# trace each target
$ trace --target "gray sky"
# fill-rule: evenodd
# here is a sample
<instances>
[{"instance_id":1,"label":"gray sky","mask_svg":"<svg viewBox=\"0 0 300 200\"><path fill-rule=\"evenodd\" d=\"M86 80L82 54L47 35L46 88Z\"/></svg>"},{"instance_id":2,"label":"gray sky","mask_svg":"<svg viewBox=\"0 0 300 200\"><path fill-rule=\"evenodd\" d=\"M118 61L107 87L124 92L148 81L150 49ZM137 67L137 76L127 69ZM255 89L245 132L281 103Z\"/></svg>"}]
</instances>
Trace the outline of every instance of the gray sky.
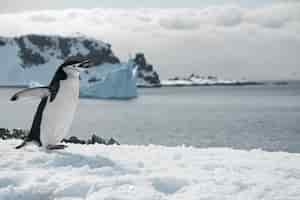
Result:
<instances>
[{"instance_id":1,"label":"gray sky","mask_svg":"<svg viewBox=\"0 0 300 200\"><path fill-rule=\"evenodd\" d=\"M127 60L129 55L140 51L145 53L150 63L152 63L164 78L195 73L202 75L215 75L225 78L276 79L300 79L300 1L242 0L206 0L201 1L197 0L154 0L150 1L142 0L98 0L72 1L66 0L62 1L56 0L48 1L32 0L20 1L14 0L6 1L0 0L1 4L0 12L5 13L0 15L0 35L9 36L31 33L70 35L79 33L111 43L114 51L123 61ZM182 7L190 7L190 9L183 9ZM146 7L157 7L152 9Z\"/></svg>"},{"instance_id":2,"label":"gray sky","mask_svg":"<svg viewBox=\"0 0 300 200\"><path fill-rule=\"evenodd\" d=\"M260 6L267 5L275 1L273 0L183 0L133 0L71 0L26 0L22 1L18 0L0 0L1 3L0 12L17 12L29 10L52 9L80 8L95 8L99 7L116 8L179 8L195 8L195 7L199 8L207 6L217 5L217 6L229 4L239 4L245 6L255 7Z\"/></svg>"}]
</instances>

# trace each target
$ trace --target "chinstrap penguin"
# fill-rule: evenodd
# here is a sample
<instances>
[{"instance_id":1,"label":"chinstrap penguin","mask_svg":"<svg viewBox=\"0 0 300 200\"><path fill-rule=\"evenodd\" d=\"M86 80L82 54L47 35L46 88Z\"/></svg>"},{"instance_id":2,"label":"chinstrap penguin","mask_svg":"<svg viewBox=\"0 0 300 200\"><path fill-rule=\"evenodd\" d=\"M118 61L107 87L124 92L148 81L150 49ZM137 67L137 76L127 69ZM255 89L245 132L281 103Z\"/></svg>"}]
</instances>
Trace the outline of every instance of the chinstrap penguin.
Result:
<instances>
[{"instance_id":1,"label":"chinstrap penguin","mask_svg":"<svg viewBox=\"0 0 300 200\"><path fill-rule=\"evenodd\" d=\"M60 145L58 144L67 134L71 125L79 100L79 74L81 70L85 70L91 66L91 62L89 60L75 57L71 57L64 62L57 70L50 84L46 87L39 87L22 90L11 97L11 101L15 101L22 98L31 97L37 97L41 99L35 114L31 128L28 136L24 139L23 143L16 147L18 149L23 147L29 142L33 142L50 150L57 149L62 149L66 147L65 145Z\"/></svg>"}]
</instances>

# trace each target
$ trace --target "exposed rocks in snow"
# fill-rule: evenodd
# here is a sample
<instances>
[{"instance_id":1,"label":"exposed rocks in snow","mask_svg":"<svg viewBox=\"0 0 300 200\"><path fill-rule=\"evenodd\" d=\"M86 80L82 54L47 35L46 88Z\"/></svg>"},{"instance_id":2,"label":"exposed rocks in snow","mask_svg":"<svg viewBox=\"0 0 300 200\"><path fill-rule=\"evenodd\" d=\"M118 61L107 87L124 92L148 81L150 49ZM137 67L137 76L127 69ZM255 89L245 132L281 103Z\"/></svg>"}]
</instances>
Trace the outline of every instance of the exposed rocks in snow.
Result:
<instances>
[{"instance_id":1,"label":"exposed rocks in snow","mask_svg":"<svg viewBox=\"0 0 300 200\"><path fill-rule=\"evenodd\" d=\"M4 140L9 139L24 139L28 132L29 131L27 131L20 129L13 129L11 130L3 128L0 128L0 138Z\"/></svg>"},{"instance_id":2,"label":"exposed rocks in snow","mask_svg":"<svg viewBox=\"0 0 300 200\"><path fill-rule=\"evenodd\" d=\"M120 143L113 138L108 139L104 139L94 134L93 134L90 139L86 140L87 141L77 138L76 136L72 136L68 139L64 139L61 141L67 143L80 144L99 144L112 145L117 144L115 145L120 145ZM0 128L0 139L6 140L9 139L24 139L28 133L28 131L27 130L19 129L14 129L10 130L5 128Z\"/></svg>"},{"instance_id":3,"label":"exposed rocks in snow","mask_svg":"<svg viewBox=\"0 0 300 200\"><path fill-rule=\"evenodd\" d=\"M143 53L137 53L134 59L133 60L134 63L137 67L137 79L138 77L137 83L138 87L160 87L161 85L158 73L156 72L151 64L147 63L146 59Z\"/></svg>"},{"instance_id":4,"label":"exposed rocks in snow","mask_svg":"<svg viewBox=\"0 0 300 200\"><path fill-rule=\"evenodd\" d=\"M164 80L161 82L162 86L166 86L164 87L171 86L175 87L194 86L213 86L217 85L226 86L237 86L252 85L256 85L265 84L261 82L250 81L246 80L227 80L219 79L215 76L206 76L208 77L192 74L186 78L177 77L171 78L167 80Z\"/></svg>"},{"instance_id":5,"label":"exposed rocks in snow","mask_svg":"<svg viewBox=\"0 0 300 200\"><path fill-rule=\"evenodd\" d=\"M46 63L46 59L39 53L35 51L30 47L28 47L25 43L26 38L28 42L29 38L23 37L17 37L19 38L14 38L14 39L16 43L19 48L18 55L20 57L22 62L21 65L23 68L30 67L34 65L39 65L44 64Z\"/></svg>"},{"instance_id":6,"label":"exposed rocks in snow","mask_svg":"<svg viewBox=\"0 0 300 200\"><path fill-rule=\"evenodd\" d=\"M57 67L66 59L71 56L84 57L90 59L95 66L99 66L105 63L116 64L120 63L119 59L114 54L111 48L111 45L101 41L81 36L72 36L68 37L43 35L34 35L25 35L17 37L0 37L0 58L2 58L1 66L0 83L2 85L27 85L32 80L40 83L44 85L48 83L53 75Z\"/></svg>"},{"instance_id":7,"label":"exposed rocks in snow","mask_svg":"<svg viewBox=\"0 0 300 200\"><path fill-rule=\"evenodd\" d=\"M62 142L69 143L80 144L84 144L87 143L83 140L81 140L75 136L72 136L68 139L63 139Z\"/></svg>"},{"instance_id":8,"label":"exposed rocks in snow","mask_svg":"<svg viewBox=\"0 0 300 200\"><path fill-rule=\"evenodd\" d=\"M63 60L71 56L75 56L88 58L96 65L104 63L119 63L119 59L114 55L111 49L111 45L101 42L91 39L80 37L63 37L57 36L35 35L27 35L13 38L19 48L18 54L21 59L23 69L24 68L41 65L47 63L49 60L54 58Z\"/></svg>"},{"instance_id":9,"label":"exposed rocks in snow","mask_svg":"<svg viewBox=\"0 0 300 200\"><path fill-rule=\"evenodd\" d=\"M120 145L120 143L114 139L112 138L111 138L107 140L100 137L94 134L93 134L90 139L87 140L87 141L77 138L76 136L72 136L68 139L64 139L61 141L65 143L82 144L99 144L112 145L117 144L115 145Z\"/></svg>"},{"instance_id":10,"label":"exposed rocks in snow","mask_svg":"<svg viewBox=\"0 0 300 200\"><path fill-rule=\"evenodd\" d=\"M114 138L110 138L106 143L107 145L111 145L115 144L120 145L118 141L117 142Z\"/></svg>"}]
</instances>

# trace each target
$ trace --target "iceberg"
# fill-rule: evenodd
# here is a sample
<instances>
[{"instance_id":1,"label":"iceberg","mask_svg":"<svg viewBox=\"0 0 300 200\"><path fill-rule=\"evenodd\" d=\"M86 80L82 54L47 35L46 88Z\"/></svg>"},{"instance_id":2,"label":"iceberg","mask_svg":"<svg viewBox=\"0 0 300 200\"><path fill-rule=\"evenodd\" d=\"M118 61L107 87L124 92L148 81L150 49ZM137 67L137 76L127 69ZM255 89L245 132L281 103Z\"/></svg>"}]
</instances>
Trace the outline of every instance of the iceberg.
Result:
<instances>
[{"instance_id":1,"label":"iceberg","mask_svg":"<svg viewBox=\"0 0 300 200\"><path fill-rule=\"evenodd\" d=\"M137 97L136 76L136 71L133 66L129 61L128 63L124 63L112 64L106 63L91 69L81 75L81 79L80 96L84 97L97 98L107 98L124 99L128 99Z\"/></svg>"}]
</instances>

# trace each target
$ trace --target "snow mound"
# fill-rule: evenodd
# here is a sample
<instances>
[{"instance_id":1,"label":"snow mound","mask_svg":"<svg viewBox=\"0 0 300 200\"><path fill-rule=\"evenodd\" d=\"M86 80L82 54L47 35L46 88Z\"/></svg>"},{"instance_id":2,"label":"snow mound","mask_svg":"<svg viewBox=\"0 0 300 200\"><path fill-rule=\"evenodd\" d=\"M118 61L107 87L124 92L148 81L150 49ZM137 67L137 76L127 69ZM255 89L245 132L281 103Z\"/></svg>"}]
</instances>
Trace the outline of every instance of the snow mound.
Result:
<instances>
[{"instance_id":1,"label":"snow mound","mask_svg":"<svg viewBox=\"0 0 300 200\"><path fill-rule=\"evenodd\" d=\"M212 200L217 199L267 199L271 200L278 199L298 200L300 195L300 154L294 154L279 152L266 152L259 150L246 151L221 148L200 149L189 147L168 147L151 145L147 146L130 146L126 145L116 146L94 145L81 145L69 144L67 150L46 152L34 146L28 146L22 150L17 150L13 147L21 141L11 140L6 141L0 140L0 199L11 200L21 199L26 200L67 200L94 200L103 199L126 200L151 200L186 199L191 200L208 199Z\"/></svg>"}]
</instances>

